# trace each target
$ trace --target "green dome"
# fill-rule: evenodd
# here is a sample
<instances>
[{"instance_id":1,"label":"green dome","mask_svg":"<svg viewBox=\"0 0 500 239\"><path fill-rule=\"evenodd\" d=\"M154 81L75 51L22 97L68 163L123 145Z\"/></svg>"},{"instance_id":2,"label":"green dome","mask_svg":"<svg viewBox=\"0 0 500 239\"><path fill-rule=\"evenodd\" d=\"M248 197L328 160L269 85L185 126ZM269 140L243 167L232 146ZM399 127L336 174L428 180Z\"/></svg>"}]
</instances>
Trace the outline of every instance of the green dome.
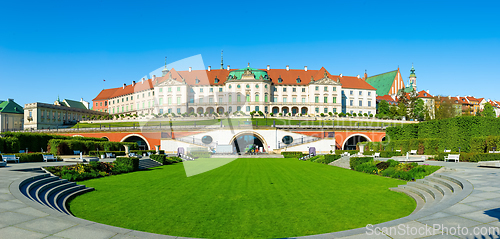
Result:
<instances>
[{"instance_id":1,"label":"green dome","mask_svg":"<svg viewBox=\"0 0 500 239\"><path fill-rule=\"evenodd\" d=\"M230 72L228 77L230 81L231 80L239 80L241 79L243 74L248 71L252 73L255 77L257 80L261 77L266 80L269 80L269 77L266 71L261 70L249 67L245 67L247 68L244 68L236 70Z\"/></svg>"}]
</instances>

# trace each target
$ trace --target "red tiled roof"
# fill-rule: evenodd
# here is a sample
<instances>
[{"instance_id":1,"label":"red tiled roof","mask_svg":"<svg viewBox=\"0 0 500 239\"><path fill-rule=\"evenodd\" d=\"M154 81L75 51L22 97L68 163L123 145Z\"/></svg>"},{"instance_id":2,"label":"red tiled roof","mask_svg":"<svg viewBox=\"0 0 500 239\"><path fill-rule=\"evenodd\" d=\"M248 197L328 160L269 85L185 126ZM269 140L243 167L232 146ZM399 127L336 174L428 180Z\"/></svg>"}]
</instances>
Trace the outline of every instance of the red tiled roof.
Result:
<instances>
[{"instance_id":1,"label":"red tiled roof","mask_svg":"<svg viewBox=\"0 0 500 239\"><path fill-rule=\"evenodd\" d=\"M394 99L389 95L385 95L383 96L377 96L376 99L379 100L384 100L388 102L393 101L393 102L397 101Z\"/></svg>"},{"instance_id":2,"label":"red tiled roof","mask_svg":"<svg viewBox=\"0 0 500 239\"><path fill-rule=\"evenodd\" d=\"M93 100L93 101L100 100L104 100L109 99L112 94L118 89L120 88L112 88L110 89L105 89L100 92Z\"/></svg>"},{"instance_id":3,"label":"red tiled roof","mask_svg":"<svg viewBox=\"0 0 500 239\"><path fill-rule=\"evenodd\" d=\"M124 87L115 88L117 89L114 93L109 96L109 98L112 98L121 96L131 94L135 92L138 92L153 88L152 80L151 79L147 79L149 80L140 81L133 86L132 85L127 85L123 88Z\"/></svg>"},{"instance_id":4,"label":"red tiled roof","mask_svg":"<svg viewBox=\"0 0 500 239\"><path fill-rule=\"evenodd\" d=\"M421 98L432 98L433 96L425 91L423 90L419 92L418 91L418 96L416 97Z\"/></svg>"}]
</instances>

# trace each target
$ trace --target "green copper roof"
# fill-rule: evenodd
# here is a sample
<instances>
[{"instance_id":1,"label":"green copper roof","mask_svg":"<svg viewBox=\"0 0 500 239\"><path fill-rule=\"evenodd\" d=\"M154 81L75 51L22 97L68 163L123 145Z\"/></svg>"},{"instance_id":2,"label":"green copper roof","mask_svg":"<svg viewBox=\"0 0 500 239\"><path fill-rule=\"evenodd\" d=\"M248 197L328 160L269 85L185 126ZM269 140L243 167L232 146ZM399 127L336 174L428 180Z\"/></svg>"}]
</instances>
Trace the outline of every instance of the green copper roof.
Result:
<instances>
[{"instance_id":1,"label":"green copper roof","mask_svg":"<svg viewBox=\"0 0 500 239\"><path fill-rule=\"evenodd\" d=\"M416 78L414 66L413 68L413 64L412 67L410 71L411 73L410 72L410 77L415 77Z\"/></svg>"},{"instance_id":2,"label":"green copper roof","mask_svg":"<svg viewBox=\"0 0 500 239\"><path fill-rule=\"evenodd\" d=\"M24 112L24 111L23 107L22 107L13 101L14 100L9 99L8 101L1 101L0 104L0 112L3 113L12 113L23 114Z\"/></svg>"},{"instance_id":3,"label":"green copper roof","mask_svg":"<svg viewBox=\"0 0 500 239\"><path fill-rule=\"evenodd\" d=\"M247 67L245 68L244 68L232 71L229 73L229 77L232 77L232 80L240 80L242 76L247 70L251 71L252 75L253 73L255 77L255 79L260 79L261 75L264 79L269 79L267 72L262 70L257 69L248 67Z\"/></svg>"},{"instance_id":4,"label":"green copper roof","mask_svg":"<svg viewBox=\"0 0 500 239\"><path fill-rule=\"evenodd\" d=\"M410 93L414 90L413 87L414 86L409 86L411 87L405 87L404 90L405 93Z\"/></svg>"},{"instance_id":5,"label":"green copper roof","mask_svg":"<svg viewBox=\"0 0 500 239\"><path fill-rule=\"evenodd\" d=\"M61 102L61 105L62 105L73 108L83 109L87 109L83 103L82 102L76 101L65 99L64 102ZM62 104L62 103L66 102L64 103L66 104Z\"/></svg>"},{"instance_id":6,"label":"green copper roof","mask_svg":"<svg viewBox=\"0 0 500 239\"><path fill-rule=\"evenodd\" d=\"M398 70L388 72L366 78L366 82L372 86L377 89L376 94L379 96L381 96L389 94L389 92L396 76L398 72Z\"/></svg>"}]
</instances>

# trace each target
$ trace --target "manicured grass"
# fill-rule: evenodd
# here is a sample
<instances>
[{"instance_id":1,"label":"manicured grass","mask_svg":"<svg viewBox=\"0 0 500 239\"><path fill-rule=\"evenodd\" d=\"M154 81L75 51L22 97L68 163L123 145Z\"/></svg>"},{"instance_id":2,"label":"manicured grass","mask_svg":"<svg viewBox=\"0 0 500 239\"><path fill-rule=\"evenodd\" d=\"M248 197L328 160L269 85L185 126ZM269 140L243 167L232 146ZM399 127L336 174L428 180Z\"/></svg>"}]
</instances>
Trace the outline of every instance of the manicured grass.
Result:
<instances>
[{"instance_id":1,"label":"manicured grass","mask_svg":"<svg viewBox=\"0 0 500 239\"><path fill-rule=\"evenodd\" d=\"M270 238L300 236L325 233L356 228L391 220L409 215L416 207L414 200L404 194L391 191L388 189L407 182L353 171L326 165L292 159L272 159L240 158L222 166L187 178L182 163L155 168L147 171L142 171L90 180L82 183L97 190L77 197L70 204L70 210L78 217L110 225L148 232L177 236L211 238Z\"/></svg>"},{"instance_id":2,"label":"manicured grass","mask_svg":"<svg viewBox=\"0 0 500 239\"><path fill-rule=\"evenodd\" d=\"M302 122L301 126L311 125L322 126L320 125L330 126L333 124L337 126L381 126L392 125L387 122L369 122L353 120L322 120L319 116L316 120L299 120L292 120L268 118L267 120L263 118L257 118L251 119L243 118L229 119L220 119L188 118L191 119L195 119L197 120L184 121L180 120L171 122L173 126L202 125L220 125L220 120L225 127L232 126L234 127L240 125L242 126L249 125L251 121L254 127L269 127L273 125L274 120L276 121L276 125L296 125ZM162 121L132 122L130 121L124 122L110 120L109 122L103 123L78 123L71 128L84 128L115 127L127 127L162 126L168 127L170 123L168 120ZM406 122L402 121L397 124L403 124Z\"/></svg>"}]
</instances>

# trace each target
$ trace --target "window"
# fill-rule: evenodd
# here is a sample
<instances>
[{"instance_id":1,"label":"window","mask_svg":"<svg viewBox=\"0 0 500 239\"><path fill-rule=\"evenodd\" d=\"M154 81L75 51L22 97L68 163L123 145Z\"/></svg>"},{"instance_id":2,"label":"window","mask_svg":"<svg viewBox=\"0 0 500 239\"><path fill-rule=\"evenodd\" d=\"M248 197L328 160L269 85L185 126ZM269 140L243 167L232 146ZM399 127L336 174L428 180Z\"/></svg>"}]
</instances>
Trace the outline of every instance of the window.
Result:
<instances>
[{"instance_id":1,"label":"window","mask_svg":"<svg viewBox=\"0 0 500 239\"><path fill-rule=\"evenodd\" d=\"M371 96L371 92L368 92L368 96Z\"/></svg>"},{"instance_id":2,"label":"window","mask_svg":"<svg viewBox=\"0 0 500 239\"><path fill-rule=\"evenodd\" d=\"M324 103L328 103L328 99L327 101L328 97L324 97Z\"/></svg>"},{"instance_id":3,"label":"window","mask_svg":"<svg viewBox=\"0 0 500 239\"><path fill-rule=\"evenodd\" d=\"M195 81L196 84L199 84L200 82L200 80L196 78Z\"/></svg>"},{"instance_id":4,"label":"window","mask_svg":"<svg viewBox=\"0 0 500 239\"><path fill-rule=\"evenodd\" d=\"M359 95L362 95L362 91L359 91Z\"/></svg>"},{"instance_id":5,"label":"window","mask_svg":"<svg viewBox=\"0 0 500 239\"><path fill-rule=\"evenodd\" d=\"M296 88L292 88L292 92L296 92Z\"/></svg>"},{"instance_id":6,"label":"window","mask_svg":"<svg viewBox=\"0 0 500 239\"><path fill-rule=\"evenodd\" d=\"M317 113L319 113L319 108L317 106L315 109L316 114Z\"/></svg>"},{"instance_id":7,"label":"window","mask_svg":"<svg viewBox=\"0 0 500 239\"><path fill-rule=\"evenodd\" d=\"M163 114L163 109L160 109L159 112L161 114Z\"/></svg>"},{"instance_id":8,"label":"window","mask_svg":"<svg viewBox=\"0 0 500 239\"><path fill-rule=\"evenodd\" d=\"M127 104L126 109L126 111L129 111L129 106Z\"/></svg>"},{"instance_id":9,"label":"window","mask_svg":"<svg viewBox=\"0 0 500 239\"><path fill-rule=\"evenodd\" d=\"M131 96L131 100L133 100L133 96Z\"/></svg>"},{"instance_id":10,"label":"window","mask_svg":"<svg viewBox=\"0 0 500 239\"><path fill-rule=\"evenodd\" d=\"M324 109L324 113L328 113L328 108L326 106Z\"/></svg>"},{"instance_id":11,"label":"window","mask_svg":"<svg viewBox=\"0 0 500 239\"><path fill-rule=\"evenodd\" d=\"M181 97L177 97L177 104L181 104Z\"/></svg>"},{"instance_id":12,"label":"window","mask_svg":"<svg viewBox=\"0 0 500 239\"><path fill-rule=\"evenodd\" d=\"M126 97L126 101L128 101L128 97Z\"/></svg>"},{"instance_id":13,"label":"window","mask_svg":"<svg viewBox=\"0 0 500 239\"><path fill-rule=\"evenodd\" d=\"M168 113L172 113L172 109L170 107L168 110Z\"/></svg>"},{"instance_id":14,"label":"window","mask_svg":"<svg viewBox=\"0 0 500 239\"><path fill-rule=\"evenodd\" d=\"M123 113L124 111L124 107L123 105L121 110L122 110Z\"/></svg>"},{"instance_id":15,"label":"window","mask_svg":"<svg viewBox=\"0 0 500 239\"><path fill-rule=\"evenodd\" d=\"M283 90L283 92L286 92L286 87L284 87Z\"/></svg>"},{"instance_id":16,"label":"window","mask_svg":"<svg viewBox=\"0 0 500 239\"><path fill-rule=\"evenodd\" d=\"M250 102L251 99L249 94L247 94L246 97L246 102Z\"/></svg>"},{"instance_id":17,"label":"window","mask_svg":"<svg viewBox=\"0 0 500 239\"><path fill-rule=\"evenodd\" d=\"M319 86L316 86L315 89L315 91L319 91Z\"/></svg>"},{"instance_id":18,"label":"window","mask_svg":"<svg viewBox=\"0 0 500 239\"><path fill-rule=\"evenodd\" d=\"M296 97L293 97L292 100L293 103L296 103Z\"/></svg>"},{"instance_id":19,"label":"window","mask_svg":"<svg viewBox=\"0 0 500 239\"><path fill-rule=\"evenodd\" d=\"M100 102L100 106L102 106L102 102Z\"/></svg>"},{"instance_id":20,"label":"window","mask_svg":"<svg viewBox=\"0 0 500 239\"><path fill-rule=\"evenodd\" d=\"M163 98L159 98L159 105L163 105Z\"/></svg>"},{"instance_id":21,"label":"window","mask_svg":"<svg viewBox=\"0 0 500 239\"><path fill-rule=\"evenodd\" d=\"M213 88L211 88L210 87L209 92L213 92Z\"/></svg>"},{"instance_id":22,"label":"window","mask_svg":"<svg viewBox=\"0 0 500 239\"><path fill-rule=\"evenodd\" d=\"M359 114L362 114L362 111L359 111Z\"/></svg>"},{"instance_id":23,"label":"window","mask_svg":"<svg viewBox=\"0 0 500 239\"><path fill-rule=\"evenodd\" d=\"M200 93L203 93L203 88L200 88Z\"/></svg>"},{"instance_id":24,"label":"window","mask_svg":"<svg viewBox=\"0 0 500 239\"><path fill-rule=\"evenodd\" d=\"M180 114L181 113L181 109L179 108L177 108L177 113Z\"/></svg>"},{"instance_id":25,"label":"window","mask_svg":"<svg viewBox=\"0 0 500 239\"><path fill-rule=\"evenodd\" d=\"M136 108L139 109L140 107L138 106L140 106L138 102Z\"/></svg>"},{"instance_id":26,"label":"window","mask_svg":"<svg viewBox=\"0 0 500 239\"><path fill-rule=\"evenodd\" d=\"M148 97L152 96L151 95L151 92L148 92Z\"/></svg>"},{"instance_id":27,"label":"window","mask_svg":"<svg viewBox=\"0 0 500 239\"><path fill-rule=\"evenodd\" d=\"M242 87L238 84L237 87L238 89Z\"/></svg>"},{"instance_id":28,"label":"window","mask_svg":"<svg viewBox=\"0 0 500 239\"><path fill-rule=\"evenodd\" d=\"M237 102L241 102L241 96L239 95L237 95Z\"/></svg>"},{"instance_id":29,"label":"window","mask_svg":"<svg viewBox=\"0 0 500 239\"><path fill-rule=\"evenodd\" d=\"M177 92L180 92L181 91L181 87L177 87Z\"/></svg>"},{"instance_id":30,"label":"window","mask_svg":"<svg viewBox=\"0 0 500 239\"><path fill-rule=\"evenodd\" d=\"M254 86L257 88L259 88L259 85L257 84Z\"/></svg>"},{"instance_id":31,"label":"window","mask_svg":"<svg viewBox=\"0 0 500 239\"><path fill-rule=\"evenodd\" d=\"M359 106L362 106L362 100L359 100Z\"/></svg>"},{"instance_id":32,"label":"window","mask_svg":"<svg viewBox=\"0 0 500 239\"><path fill-rule=\"evenodd\" d=\"M163 88L161 86L159 89L160 94L162 91L163 93Z\"/></svg>"},{"instance_id":33,"label":"window","mask_svg":"<svg viewBox=\"0 0 500 239\"><path fill-rule=\"evenodd\" d=\"M283 97L283 103L287 103L287 97Z\"/></svg>"},{"instance_id":34,"label":"window","mask_svg":"<svg viewBox=\"0 0 500 239\"><path fill-rule=\"evenodd\" d=\"M219 79L216 77L214 81L214 83L219 83Z\"/></svg>"},{"instance_id":35,"label":"window","mask_svg":"<svg viewBox=\"0 0 500 239\"><path fill-rule=\"evenodd\" d=\"M315 96L315 103L319 103L319 97L317 96Z\"/></svg>"},{"instance_id":36,"label":"window","mask_svg":"<svg viewBox=\"0 0 500 239\"><path fill-rule=\"evenodd\" d=\"M259 95L256 95L255 98L255 102L259 102Z\"/></svg>"},{"instance_id":37,"label":"window","mask_svg":"<svg viewBox=\"0 0 500 239\"><path fill-rule=\"evenodd\" d=\"M241 106L237 106L237 111L241 111Z\"/></svg>"},{"instance_id":38,"label":"window","mask_svg":"<svg viewBox=\"0 0 500 239\"><path fill-rule=\"evenodd\" d=\"M190 98L189 101L189 103L194 103L194 98Z\"/></svg>"},{"instance_id":39,"label":"window","mask_svg":"<svg viewBox=\"0 0 500 239\"><path fill-rule=\"evenodd\" d=\"M259 106L255 106L255 111L258 111L256 112L260 111L260 107Z\"/></svg>"},{"instance_id":40,"label":"window","mask_svg":"<svg viewBox=\"0 0 500 239\"><path fill-rule=\"evenodd\" d=\"M124 102L124 98L120 99L123 101L121 102Z\"/></svg>"},{"instance_id":41,"label":"window","mask_svg":"<svg viewBox=\"0 0 500 239\"><path fill-rule=\"evenodd\" d=\"M168 89L168 92L172 92L172 88L170 86Z\"/></svg>"},{"instance_id":42,"label":"window","mask_svg":"<svg viewBox=\"0 0 500 239\"><path fill-rule=\"evenodd\" d=\"M351 89L350 94L351 95L353 95L353 91Z\"/></svg>"},{"instance_id":43,"label":"window","mask_svg":"<svg viewBox=\"0 0 500 239\"><path fill-rule=\"evenodd\" d=\"M219 101L217 102L223 102L223 98L221 97L219 97Z\"/></svg>"},{"instance_id":44,"label":"window","mask_svg":"<svg viewBox=\"0 0 500 239\"><path fill-rule=\"evenodd\" d=\"M250 106L247 106L246 109L247 112L250 112Z\"/></svg>"},{"instance_id":45,"label":"window","mask_svg":"<svg viewBox=\"0 0 500 239\"><path fill-rule=\"evenodd\" d=\"M296 83L301 83L301 80L299 76L296 80Z\"/></svg>"},{"instance_id":46,"label":"window","mask_svg":"<svg viewBox=\"0 0 500 239\"><path fill-rule=\"evenodd\" d=\"M95 104L96 108L98 106L98 102L96 102Z\"/></svg>"},{"instance_id":47,"label":"window","mask_svg":"<svg viewBox=\"0 0 500 239\"><path fill-rule=\"evenodd\" d=\"M232 95L229 95L228 98L228 102L231 103L232 101Z\"/></svg>"},{"instance_id":48,"label":"window","mask_svg":"<svg viewBox=\"0 0 500 239\"><path fill-rule=\"evenodd\" d=\"M279 76L278 81L278 83L282 83L283 81L281 77L282 76Z\"/></svg>"},{"instance_id":49,"label":"window","mask_svg":"<svg viewBox=\"0 0 500 239\"><path fill-rule=\"evenodd\" d=\"M172 103L172 99L170 96L168 99L168 105L171 105Z\"/></svg>"},{"instance_id":50,"label":"window","mask_svg":"<svg viewBox=\"0 0 500 239\"><path fill-rule=\"evenodd\" d=\"M328 92L328 87L326 85L324 88L325 93L326 92Z\"/></svg>"},{"instance_id":51,"label":"window","mask_svg":"<svg viewBox=\"0 0 500 239\"><path fill-rule=\"evenodd\" d=\"M278 98L276 97L274 97L273 102L278 102Z\"/></svg>"},{"instance_id":52,"label":"window","mask_svg":"<svg viewBox=\"0 0 500 239\"><path fill-rule=\"evenodd\" d=\"M333 113L337 112L336 108L333 108Z\"/></svg>"},{"instance_id":53,"label":"window","mask_svg":"<svg viewBox=\"0 0 500 239\"><path fill-rule=\"evenodd\" d=\"M368 106L371 107L371 101L368 101Z\"/></svg>"},{"instance_id":54,"label":"window","mask_svg":"<svg viewBox=\"0 0 500 239\"><path fill-rule=\"evenodd\" d=\"M302 88L302 92L306 92L306 88Z\"/></svg>"},{"instance_id":55,"label":"window","mask_svg":"<svg viewBox=\"0 0 500 239\"><path fill-rule=\"evenodd\" d=\"M203 98L199 98L199 103L202 104L203 102Z\"/></svg>"},{"instance_id":56,"label":"window","mask_svg":"<svg viewBox=\"0 0 500 239\"><path fill-rule=\"evenodd\" d=\"M277 92L277 88L275 87L273 91L276 92Z\"/></svg>"},{"instance_id":57,"label":"window","mask_svg":"<svg viewBox=\"0 0 500 239\"><path fill-rule=\"evenodd\" d=\"M223 92L223 88L219 88L219 92Z\"/></svg>"},{"instance_id":58,"label":"window","mask_svg":"<svg viewBox=\"0 0 500 239\"><path fill-rule=\"evenodd\" d=\"M371 111L368 111L368 115L371 115Z\"/></svg>"},{"instance_id":59,"label":"window","mask_svg":"<svg viewBox=\"0 0 500 239\"><path fill-rule=\"evenodd\" d=\"M336 87L332 87L334 88L331 90L335 92L336 91Z\"/></svg>"},{"instance_id":60,"label":"window","mask_svg":"<svg viewBox=\"0 0 500 239\"><path fill-rule=\"evenodd\" d=\"M209 103L213 103L213 98L211 96L209 99Z\"/></svg>"},{"instance_id":61,"label":"window","mask_svg":"<svg viewBox=\"0 0 500 239\"><path fill-rule=\"evenodd\" d=\"M250 88L250 85L248 84L247 83L246 88Z\"/></svg>"},{"instance_id":62,"label":"window","mask_svg":"<svg viewBox=\"0 0 500 239\"><path fill-rule=\"evenodd\" d=\"M336 103L336 97L333 97L332 103Z\"/></svg>"},{"instance_id":63,"label":"window","mask_svg":"<svg viewBox=\"0 0 500 239\"><path fill-rule=\"evenodd\" d=\"M302 103L306 103L306 98L302 98Z\"/></svg>"},{"instance_id":64,"label":"window","mask_svg":"<svg viewBox=\"0 0 500 239\"><path fill-rule=\"evenodd\" d=\"M353 106L353 100L350 100L350 106Z\"/></svg>"},{"instance_id":65,"label":"window","mask_svg":"<svg viewBox=\"0 0 500 239\"><path fill-rule=\"evenodd\" d=\"M145 102L143 102L142 105L142 109L146 108L145 107Z\"/></svg>"},{"instance_id":66,"label":"window","mask_svg":"<svg viewBox=\"0 0 500 239\"><path fill-rule=\"evenodd\" d=\"M233 88L232 87L232 85L229 85L229 89Z\"/></svg>"},{"instance_id":67,"label":"window","mask_svg":"<svg viewBox=\"0 0 500 239\"><path fill-rule=\"evenodd\" d=\"M267 104L268 101L268 95L266 93L264 100Z\"/></svg>"},{"instance_id":68,"label":"window","mask_svg":"<svg viewBox=\"0 0 500 239\"><path fill-rule=\"evenodd\" d=\"M152 107L151 106L151 101L148 101L148 108Z\"/></svg>"}]
</instances>

